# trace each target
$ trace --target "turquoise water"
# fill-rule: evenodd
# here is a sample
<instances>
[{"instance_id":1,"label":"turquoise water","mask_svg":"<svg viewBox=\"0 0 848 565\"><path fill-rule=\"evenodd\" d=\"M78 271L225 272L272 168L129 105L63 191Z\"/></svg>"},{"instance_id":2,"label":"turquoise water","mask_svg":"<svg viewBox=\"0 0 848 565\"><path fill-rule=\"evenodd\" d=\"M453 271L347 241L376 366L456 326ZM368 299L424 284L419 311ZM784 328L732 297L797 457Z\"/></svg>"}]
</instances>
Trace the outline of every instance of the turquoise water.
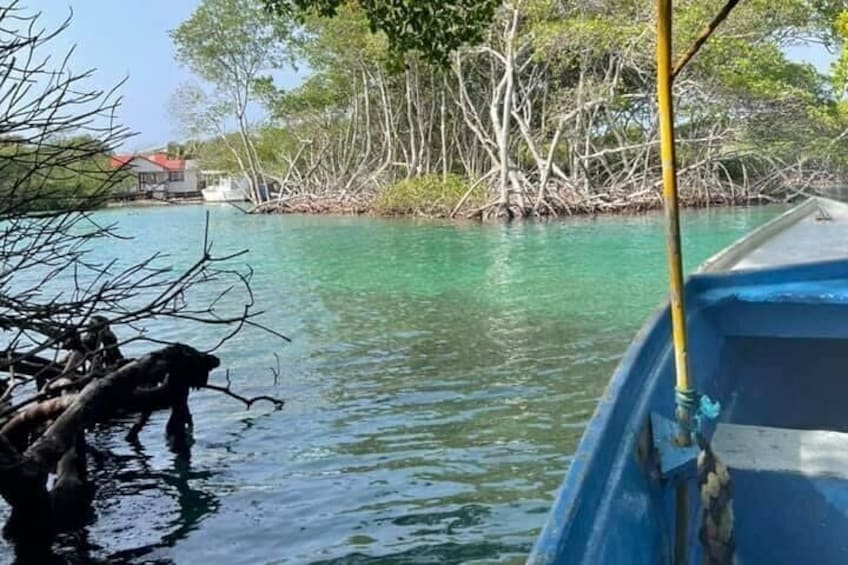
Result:
<instances>
[{"instance_id":1,"label":"turquoise water","mask_svg":"<svg viewBox=\"0 0 848 565\"><path fill-rule=\"evenodd\" d=\"M615 365L637 328L663 297L665 273L661 217L607 218L504 226L358 218L279 216L247 217L230 208L213 208L211 233L218 253L249 247L257 300L267 312L263 320L294 340L287 346L253 330L242 334L219 351L224 366L212 376L219 383L228 367L235 387L248 394L276 394L288 400L282 413L259 405L249 412L226 398L206 392L192 396L196 438L190 460L174 456L162 442L165 415L157 415L141 436L142 447L132 447L106 429L95 430L95 475L114 477L97 492L97 522L62 542L71 560L197 563L400 563L521 562L531 547L585 425ZM104 211L101 221L116 220L133 241L112 243L98 251L132 261L160 248L177 267L193 261L201 249L204 207ZM774 207L686 213L683 226L689 268L780 211ZM154 327L158 337L204 346L215 341L212 329L181 326ZM275 388L271 374L278 353L282 373Z\"/></svg>"}]
</instances>

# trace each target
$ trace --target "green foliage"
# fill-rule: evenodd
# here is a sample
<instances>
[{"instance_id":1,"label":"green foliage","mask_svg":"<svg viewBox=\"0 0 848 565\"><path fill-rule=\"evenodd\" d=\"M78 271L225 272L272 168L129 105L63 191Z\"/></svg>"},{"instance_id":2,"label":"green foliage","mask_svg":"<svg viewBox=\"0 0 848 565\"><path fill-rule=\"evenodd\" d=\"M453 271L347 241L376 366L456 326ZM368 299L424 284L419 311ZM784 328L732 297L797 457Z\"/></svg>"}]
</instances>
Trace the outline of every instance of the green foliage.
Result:
<instances>
[{"instance_id":1,"label":"green foliage","mask_svg":"<svg viewBox=\"0 0 848 565\"><path fill-rule=\"evenodd\" d=\"M99 141L88 136L79 136L59 141L56 161L63 165L44 170L37 209L74 209L85 203L89 205L97 205L101 203L101 199L109 193L125 174L111 169L109 165L108 148L102 146Z\"/></svg>"},{"instance_id":2,"label":"green foliage","mask_svg":"<svg viewBox=\"0 0 848 565\"><path fill-rule=\"evenodd\" d=\"M187 144L191 151L191 158L198 160L202 169L231 171L235 172L240 170L240 166L236 156L245 161L247 157L240 142L238 133L230 133L222 137L214 137L201 141L194 141ZM282 155L294 154L297 147L297 141L287 129L267 125L257 129L252 136L253 144L258 157L269 174L281 174L285 172L285 167L280 161Z\"/></svg>"},{"instance_id":3,"label":"green foliage","mask_svg":"<svg viewBox=\"0 0 848 565\"><path fill-rule=\"evenodd\" d=\"M184 143L172 142L167 143L165 151L167 155L170 159L194 159L198 154L200 146L199 142L194 140L190 140Z\"/></svg>"},{"instance_id":4,"label":"green foliage","mask_svg":"<svg viewBox=\"0 0 848 565\"><path fill-rule=\"evenodd\" d=\"M196 157L200 162L201 168L210 170L239 171L240 167L232 148L237 148L237 153L242 160L246 157L242 147L239 143L238 133L229 133L224 138L218 137L211 138L199 144L197 151Z\"/></svg>"},{"instance_id":5,"label":"green foliage","mask_svg":"<svg viewBox=\"0 0 848 565\"><path fill-rule=\"evenodd\" d=\"M290 91L277 90L271 83L263 81L259 86L261 97L273 116L290 121L299 121L305 117L312 119L319 115L324 120L334 113L342 112L353 95L356 84L352 79L366 70L387 68L392 64L384 34L371 34L365 13L356 3L342 3L337 9L335 17L326 17L311 13L303 15L301 21L303 36L298 44L298 56L312 71L301 85ZM324 128L328 125L323 120L320 127Z\"/></svg>"},{"instance_id":6,"label":"green foliage","mask_svg":"<svg viewBox=\"0 0 848 565\"><path fill-rule=\"evenodd\" d=\"M266 69L279 67L286 59L285 41L291 32L282 19L273 17L262 9L261 0L203 0L188 19L170 33L176 48L177 59L204 79L220 87L229 86L247 80Z\"/></svg>"},{"instance_id":7,"label":"green foliage","mask_svg":"<svg viewBox=\"0 0 848 565\"><path fill-rule=\"evenodd\" d=\"M422 215L446 217L454 210L471 187L465 179L457 175L448 175L445 179L440 175L431 174L403 180L393 185L380 189L375 204L375 210L379 213L387 215ZM482 205L485 199L485 192L482 187L476 187L463 204L470 207Z\"/></svg>"},{"instance_id":8,"label":"green foliage","mask_svg":"<svg viewBox=\"0 0 848 565\"><path fill-rule=\"evenodd\" d=\"M443 65L448 62L450 54L461 46L467 44L476 44L482 41L500 2L493 0L359 0L358 3L365 13L370 29L374 33L381 32L387 37L389 50L396 60L401 60L403 55L409 52L419 52L428 62ZM266 8L286 20L293 18L301 21L310 13L328 17L336 16L347 3L343 0L265 0Z\"/></svg>"},{"instance_id":9,"label":"green foliage","mask_svg":"<svg viewBox=\"0 0 848 565\"><path fill-rule=\"evenodd\" d=\"M841 53L833 67L833 83L838 93L843 96L848 96L848 8L838 15L835 21L834 29L842 47Z\"/></svg>"},{"instance_id":10,"label":"green foliage","mask_svg":"<svg viewBox=\"0 0 848 565\"><path fill-rule=\"evenodd\" d=\"M76 209L83 205L88 206L98 205L113 187L121 181L121 174L108 167L108 148L91 136L84 135L63 139L57 139L48 144L36 146L7 138L0 140L0 195L6 203L17 202L20 209L30 211L61 210Z\"/></svg>"},{"instance_id":11,"label":"green foliage","mask_svg":"<svg viewBox=\"0 0 848 565\"><path fill-rule=\"evenodd\" d=\"M643 3L637 3L630 0L617 0L607 9L591 11L576 3L547 0L537 0L528 6L528 30L534 45L534 56L539 60L570 64L582 59L606 59L610 53L635 48L647 63L653 57L652 38L648 33L651 25L651 13Z\"/></svg>"}]
</instances>

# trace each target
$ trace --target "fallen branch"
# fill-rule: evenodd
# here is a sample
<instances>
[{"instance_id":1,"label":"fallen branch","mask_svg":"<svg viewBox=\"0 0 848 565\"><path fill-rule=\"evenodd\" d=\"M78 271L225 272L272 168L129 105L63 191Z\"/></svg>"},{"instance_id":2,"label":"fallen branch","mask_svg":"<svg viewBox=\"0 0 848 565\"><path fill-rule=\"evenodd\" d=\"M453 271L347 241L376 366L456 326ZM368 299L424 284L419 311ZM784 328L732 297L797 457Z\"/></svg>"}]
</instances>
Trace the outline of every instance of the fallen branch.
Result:
<instances>
[{"instance_id":1,"label":"fallen branch","mask_svg":"<svg viewBox=\"0 0 848 565\"><path fill-rule=\"evenodd\" d=\"M4 433L0 433L0 493L13 509L9 524L12 532L21 536L30 536L34 531L44 535L61 517L54 515L55 507L47 494L46 481L48 473L58 465L63 458L74 461L66 466L76 469L78 460L69 451L76 448L85 429L95 423L107 421L117 415L131 411L146 411L163 408L170 404L174 414L179 414L179 424L191 419L185 403L189 388L199 388L206 385L209 372L219 364L217 357L200 352L186 345L176 344L148 354L88 383L78 394L46 401L27 410L27 416L9 421L1 432L24 429L34 422L52 421L44 432L23 452L17 449ZM61 496L68 497L67 483Z\"/></svg>"},{"instance_id":2,"label":"fallen branch","mask_svg":"<svg viewBox=\"0 0 848 565\"><path fill-rule=\"evenodd\" d=\"M216 385L206 384L200 388L202 388L220 392L245 404L248 411L254 403L258 401L267 401L273 403L275 410L280 410L284 407L285 401L266 395L261 395L249 398L240 395L231 391L229 386L225 387Z\"/></svg>"}]
</instances>

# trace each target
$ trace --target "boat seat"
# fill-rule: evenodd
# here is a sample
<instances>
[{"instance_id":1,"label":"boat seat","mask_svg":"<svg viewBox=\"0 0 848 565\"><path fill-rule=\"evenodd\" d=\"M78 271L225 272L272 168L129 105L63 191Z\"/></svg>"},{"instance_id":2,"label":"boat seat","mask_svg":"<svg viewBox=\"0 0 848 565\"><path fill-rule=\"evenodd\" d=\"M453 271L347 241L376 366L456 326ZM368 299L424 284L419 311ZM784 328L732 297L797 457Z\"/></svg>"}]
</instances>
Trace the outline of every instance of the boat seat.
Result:
<instances>
[{"instance_id":1,"label":"boat seat","mask_svg":"<svg viewBox=\"0 0 848 565\"><path fill-rule=\"evenodd\" d=\"M848 479L848 433L824 430L805 430L730 424L717 424L711 443L714 452L731 469L788 473L812 477L822 477Z\"/></svg>"}]
</instances>

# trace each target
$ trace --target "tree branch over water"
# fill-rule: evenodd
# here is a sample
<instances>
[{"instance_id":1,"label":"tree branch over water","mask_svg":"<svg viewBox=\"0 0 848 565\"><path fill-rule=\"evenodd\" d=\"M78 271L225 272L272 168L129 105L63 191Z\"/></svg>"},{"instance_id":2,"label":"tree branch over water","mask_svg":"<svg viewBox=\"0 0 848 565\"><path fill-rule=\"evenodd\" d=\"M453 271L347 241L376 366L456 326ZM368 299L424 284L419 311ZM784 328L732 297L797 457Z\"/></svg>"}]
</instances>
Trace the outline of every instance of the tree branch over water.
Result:
<instances>
[{"instance_id":1,"label":"tree branch over water","mask_svg":"<svg viewBox=\"0 0 848 565\"><path fill-rule=\"evenodd\" d=\"M92 494L85 467L86 431L94 424L111 422L116 416L139 414L139 420L129 433L135 436L153 411L170 410L166 433L174 449L187 449L193 423L188 402L191 389L210 388L250 404L265 399L281 409L284 401L265 395L249 399L227 388L208 384L209 373L221 363L213 352L248 326L283 342L289 338L262 323L251 287L252 268L238 265L247 251L214 254L208 215L196 261L182 267L157 250L138 262L104 255L124 239L115 224L102 222L93 212L126 178L126 170L108 168L108 156L133 136L117 119L120 85L108 90L89 88L94 71L75 73L70 66L72 51L55 63L49 55L53 41L69 27L71 15L55 29L42 28L39 18L14 1L0 7L0 330L3 336L0 358L0 458L0 493L13 510L5 532L26 546L48 547L53 534L84 516ZM215 339L204 351L155 336L164 323L207 326ZM134 359L126 356L127 350L140 351L145 344L157 346ZM49 490L47 479L51 473L57 476Z\"/></svg>"}]
</instances>

